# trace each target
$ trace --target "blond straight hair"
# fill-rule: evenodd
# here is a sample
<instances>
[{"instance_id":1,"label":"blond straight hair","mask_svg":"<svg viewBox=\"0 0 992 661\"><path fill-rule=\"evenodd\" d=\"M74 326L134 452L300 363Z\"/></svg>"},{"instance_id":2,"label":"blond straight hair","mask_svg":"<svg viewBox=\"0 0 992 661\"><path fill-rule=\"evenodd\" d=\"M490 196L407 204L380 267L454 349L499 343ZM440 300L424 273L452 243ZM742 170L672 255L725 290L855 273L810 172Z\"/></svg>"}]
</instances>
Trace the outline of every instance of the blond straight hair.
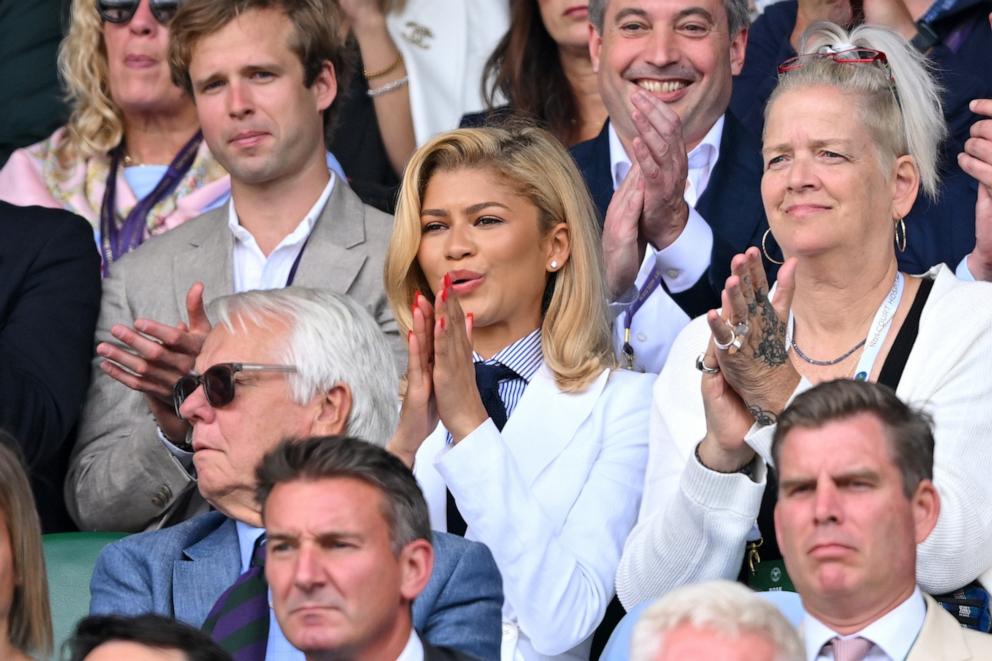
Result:
<instances>
[{"instance_id":1,"label":"blond straight hair","mask_svg":"<svg viewBox=\"0 0 992 661\"><path fill-rule=\"evenodd\" d=\"M436 172L466 169L486 169L500 183L537 206L542 236L563 221L568 227L572 255L558 271L548 276L540 339L545 362L562 390L570 392L582 391L603 369L615 367L596 212L586 187L570 156L551 134L534 126L520 125L499 128L461 129L442 134L422 146L412 157L404 176L385 266L385 287L397 321L404 333L412 327L411 305L415 291L433 291L416 260L421 238L421 211L423 195L431 178Z\"/></svg>"},{"instance_id":2,"label":"blond straight hair","mask_svg":"<svg viewBox=\"0 0 992 661\"><path fill-rule=\"evenodd\" d=\"M46 658L51 655L53 633L49 602L47 579L41 540L41 526L31 490L19 456L7 445L13 443L13 438L0 430L0 511L5 519L11 548L15 585L8 621L8 633L11 645L27 654L36 654Z\"/></svg>"}]
</instances>

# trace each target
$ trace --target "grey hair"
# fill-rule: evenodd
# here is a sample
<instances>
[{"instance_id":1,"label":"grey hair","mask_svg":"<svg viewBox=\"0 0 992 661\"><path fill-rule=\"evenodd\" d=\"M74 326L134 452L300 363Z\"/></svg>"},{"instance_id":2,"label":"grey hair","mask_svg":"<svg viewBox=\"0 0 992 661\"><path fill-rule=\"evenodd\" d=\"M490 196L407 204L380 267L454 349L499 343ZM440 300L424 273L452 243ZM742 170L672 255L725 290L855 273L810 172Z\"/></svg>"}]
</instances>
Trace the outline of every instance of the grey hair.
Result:
<instances>
[{"instance_id":1,"label":"grey hair","mask_svg":"<svg viewBox=\"0 0 992 661\"><path fill-rule=\"evenodd\" d=\"M728 31L731 36L735 35L738 31L748 28L750 24L750 13L747 0L723 0L728 22ZM604 31L605 12L609 0L590 0L588 7L589 20L601 36Z\"/></svg>"},{"instance_id":2,"label":"grey hair","mask_svg":"<svg viewBox=\"0 0 992 661\"><path fill-rule=\"evenodd\" d=\"M850 32L831 22L816 22L802 34L799 52L805 54L845 50L851 48L870 48L885 54L889 67L853 65L836 62L829 58L811 58L800 67L782 75L765 108L766 119L776 98L786 91L814 86L832 86L855 95L861 100L857 105L861 118L875 139L876 148L884 166L903 155L910 155L915 160L924 193L931 198L936 198L939 182L938 159L940 145L948 133L942 110L941 89L934 79L930 62L900 35L886 28L866 25L857 26Z\"/></svg>"},{"instance_id":3,"label":"grey hair","mask_svg":"<svg viewBox=\"0 0 992 661\"><path fill-rule=\"evenodd\" d=\"M796 631L775 606L740 584L724 580L715 580L684 586L668 593L646 609L638 620L633 631L630 650L630 661L651 661L663 649L666 635L682 625L709 631L720 637L735 638L748 633L763 636L776 650L775 661L800 661L804 659L803 646Z\"/></svg>"},{"instance_id":4,"label":"grey hair","mask_svg":"<svg viewBox=\"0 0 992 661\"><path fill-rule=\"evenodd\" d=\"M343 436L328 436L298 440L290 439L283 442L265 456L256 470L257 483L256 498L264 514L266 501L276 485L290 482L348 478L360 480L380 491L382 495L382 514L390 529L390 540L394 555L398 556L405 546L417 539L432 540L428 509L425 499L412 472L396 457L384 449L359 439Z\"/></svg>"},{"instance_id":5,"label":"grey hair","mask_svg":"<svg viewBox=\"0 0 992 661\"><path fill-rule=\"evenodd\" d=\"M234 334L244 332L246 321L263 328L273 322L285 324L289 331L282 361L298 369L289 378L293 399L301 404L341 383L349 387L352 397L352 408L348 420L347 433L384 446L395 430L398 411L398 378L389 348L379 326L365 309L349 297L326 290L292 287L283 289L246 292L218 298L211 305L212 317Z\"/></svg>"},{"instance_id":6,"label":"grey hair","mask_svg":"<svg viewBox=\"0 0 992 661\"><path fill-rule=\"evenodd\" d=\"M933 423L931 417L923 411L916 410L901 401L891 389L881 384L844 379L840 379L820 384L798 395L780 415L774 432L771 450L775 466L779 465L781 449L790 431L796 428L817 429L831 422L848 419L863 414L873 415L882 424L888 445L889 454L900 473L905 497L912 498L920 482L933 479L933 467L935 442L932 431Z\"/></svg>"}]
</instances>

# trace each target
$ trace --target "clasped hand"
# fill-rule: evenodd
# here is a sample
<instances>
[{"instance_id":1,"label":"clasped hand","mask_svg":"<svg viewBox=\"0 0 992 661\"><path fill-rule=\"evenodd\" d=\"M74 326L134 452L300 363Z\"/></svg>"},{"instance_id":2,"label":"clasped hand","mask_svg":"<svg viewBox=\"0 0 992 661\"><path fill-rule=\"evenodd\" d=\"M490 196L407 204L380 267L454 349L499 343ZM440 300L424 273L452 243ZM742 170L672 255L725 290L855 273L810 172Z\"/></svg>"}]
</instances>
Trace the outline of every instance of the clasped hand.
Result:
<instances>
[{"instance_id":1,"label":"clasped hand","mask_svg":"<svg viewBox=\"0 0 992 661\"><path fill-rule=\"evenodd\" d=\"M433 304L423 295L416 292L412 306L412 327L408 334L408 354L407 387L396 432L387 445L388 449L411 467L418 448L441 420L456 444L489 418L476 386L472 344L473 314L465 315L452 288L449 276L445 275Z\"/></svg>"}]
</instances>

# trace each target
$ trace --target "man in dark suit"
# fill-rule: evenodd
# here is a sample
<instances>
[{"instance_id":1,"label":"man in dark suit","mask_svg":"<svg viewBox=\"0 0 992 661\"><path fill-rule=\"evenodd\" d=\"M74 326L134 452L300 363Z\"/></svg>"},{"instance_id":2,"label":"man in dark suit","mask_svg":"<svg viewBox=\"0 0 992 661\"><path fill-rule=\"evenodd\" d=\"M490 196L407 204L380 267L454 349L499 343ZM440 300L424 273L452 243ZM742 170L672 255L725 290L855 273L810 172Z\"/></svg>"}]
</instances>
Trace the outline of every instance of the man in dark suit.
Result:
<instances>
[{"instance_id":1,"label":"man in dark suit","mask_svg":"<svg viewBox=\"0 0 992 661\"><path fill-rule=\"evenodd\" d=\"M260 467L257 497L262 509L267 538L265 571L277 620L290 642L310 659L337 658L413 659L418 647L427 661L469 658L454 650L433 647L421 640L411 623L411 604L426 586L434 564L427 504L411 471L397 458L381 448L353 438L334 437L285 442L264 458Z\"/></svg>"},{"instance_id":2,"label":"man in dark suit","mask_svg":"<svg viewBox=\"0 0 992 661\"><path fill-rule=\"evenodd\" d=\"M838 658L860 661L867 658L906 659L910 661L992 659L992 636L961 627L953 615L917 586L917 546L925 541L938 523L941 496L933 483L934 439L930 419L900 401L892 391L878 384L843 379L822 384L797 396L779 418L771 449L778 471L778 498L774 514L776 535L789 576L796 587L806 612L802 627L807 659ZM965 605L952 604L955 614L969 608Z\"/></svg>"},{"instance_id":3,"label":"man in dark suit","mask_svg":"<svg viewBox=\"0 0 992 661\"><path fill-rule=\"evenodd\" d=\"M137 531L181 521L202 509L202 499L184 497L193 490L187 424L176 416L170 404L171 385L191 368L209 324L202 303L233 292L297 285L328 288L355 298L370 310L393 345L397 364L405 364L405 344L401 341L382 284L383 266L393 218L364 205L343 180L328 171L323 142L324 115L330 112L344 61L336 10L321 3L257 2L258 6L191 0L183 3L170 25L173 77L194 96L202 132L213 154L231 174L231 202L150 241L113 264L104 285L104 299L98 324L95 369L66 486L66 499L74 519L84 529Z\"/></svg>"},{"instance_id":4,"label":"man in dark suit","mask_svg":"<svg viewBox=\"0 0 992 661\"><path fill-rule=\"evenodd\" d=\"M67 469L70 446L67 442L76 423L89 376L92 337L100 302L99 258L89 223L69 212L38 207L17 207L0 201L0 427L14 436L27 460L31 482L45 532L73 529L62 499L62 480Z\"/></svg>"},{"instance_id":5,"label":"man in dark suit","mask_svg":"<svg viewBox=\"0 0 992 661\"><path fill-rule=\"evenodd\" d=\"M220 298L215 304L217 323L208 334L191 373L175 385L175 405L192 426L191 438L199 492L215 510L165 529L135 535L107 546L98 558L91 582L91 613L130 615L153 611L200 627L228 588L253 566L254 551L263 535L261 509L256 498L256 469L263 456L285 439L346 434L384 445L396 425L398 380L386 342L372 317L351 298L326 291L295 288L255 291ZM414 625L426 641L487 659L498 657L501 634L502 591L499 570L485 545L438 533L434 543L435 571L413 607ZM288 659L293 651L270 613L268 634L261 644L271 658Z\"/></svg>"},{"instance_id":6,"label":"man in dark suit","mask_svg":"<svg viewBox=\"0 0 992 661\"><path fill-rule=\"evenodd\" d=\"M648 371L659 371L675 336L688 319L717 306L733 255L760 243L767 227L760 196L761 161L760 141L727 112L734 75L741 70L747 38L748 12L745 0L668 1L664 0L593 0L590 4L590 50L609 119L598 137L571 150L605 219L603 241L609 288L617 314L615 342L627 364Z\"/></svg>"}]
</instances>

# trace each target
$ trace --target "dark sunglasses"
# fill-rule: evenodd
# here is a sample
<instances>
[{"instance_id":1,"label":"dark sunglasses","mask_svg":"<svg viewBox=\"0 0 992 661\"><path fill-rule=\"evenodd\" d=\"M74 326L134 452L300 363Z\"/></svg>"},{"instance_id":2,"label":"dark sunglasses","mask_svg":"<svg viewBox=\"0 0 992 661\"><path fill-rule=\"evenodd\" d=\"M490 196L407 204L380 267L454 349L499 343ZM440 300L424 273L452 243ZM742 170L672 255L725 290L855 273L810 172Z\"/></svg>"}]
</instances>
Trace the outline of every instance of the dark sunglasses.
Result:
<instances>
[{"instance_id":1,"label":"dark sunglasses","mask_svg":"<svg viewBox=\"0 0 992 661\"><path fill-rule=\"evenodd\" d=\"M243 363L219 363L208 368L202 375L190 374L179 379L173 387L173 403L176 414L181 418L180 408L183 403L196 389L202 385L208 403L213 407L217 408L225 406L233 401L235 394L235 375L240 372L278 372L287 373L296 372L296 366Z\"/></svg>"},{"instance_id":2,"label":"dark sunglasses","mask_svg":"<svg viewBox=\"0 0 992 661\"><path fill-rule=\"evenodd\" d=\"M140 0L97 0L98 13L103 21L118 24L128 23L133 17L140 3ZM181 0L149 0L150 10L155 19L162 25L168 25L177 10Z\"/></svg>"}]
</instances>

